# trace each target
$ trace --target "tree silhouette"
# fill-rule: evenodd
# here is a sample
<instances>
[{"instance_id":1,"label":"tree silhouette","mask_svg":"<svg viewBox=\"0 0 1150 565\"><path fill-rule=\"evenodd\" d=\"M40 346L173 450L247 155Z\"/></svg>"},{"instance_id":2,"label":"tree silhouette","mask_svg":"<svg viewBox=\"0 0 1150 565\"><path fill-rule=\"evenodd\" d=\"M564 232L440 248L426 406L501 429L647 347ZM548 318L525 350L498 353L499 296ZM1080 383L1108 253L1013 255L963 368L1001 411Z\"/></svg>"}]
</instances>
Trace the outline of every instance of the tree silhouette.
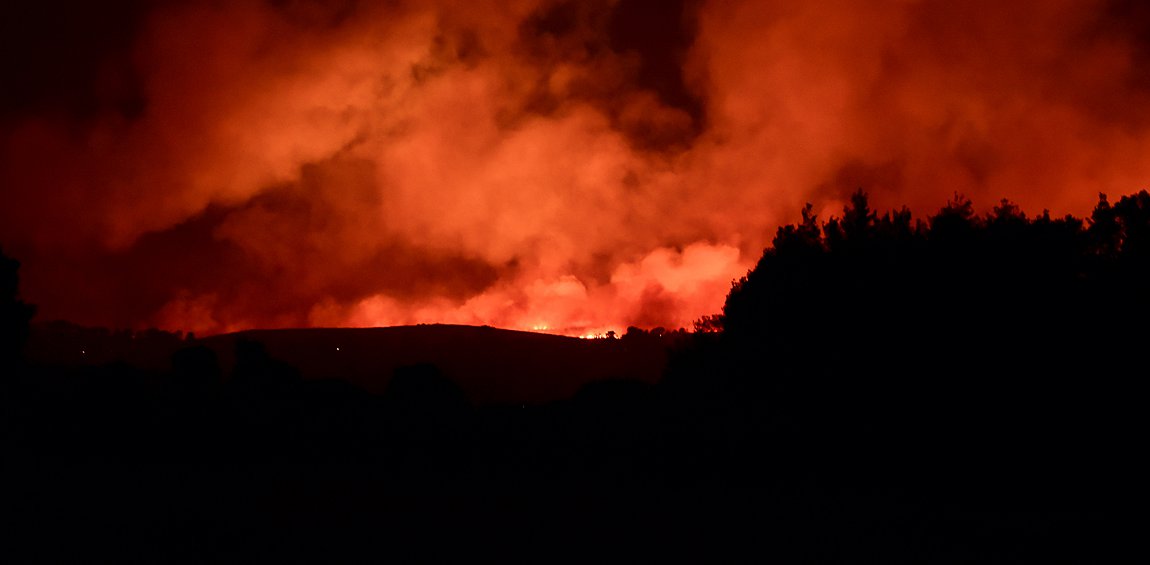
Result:
<instances>
[{"instance_id":1,"label":"tree silhouette","mask_svg":"<svg viewBox=\"0 0 1150 565\"><path fill-rule=\"evenodd\" d=\"M184 342L161 333L61 328L70 352L82 340L119 355L142 341L171 349L170 371L144 371L122 363L86 362L33 367L5 408L5 444L15 461L106 464L171 462L182 468L221 466L229 493L217 507L186 497L199 516L225 515L238 506L244 523L267 524L285 507L330 508L350 518L317 535L318 545L341 546L335 531L380 509L395 508L390 524L409 524L413 507L434 516L423 529L437 539L467 530L475 541L509 523L488 519L508 506L492 503L452 522L439 519L445 505L427 504L448 493L509 493L535 502L519 525L556 521L573 531L608 520L622 533L662 540L673 526L681 538L722 540L706 548L771 533L768 550L788 561L890 556L896 561L1102 561L1113 501L1128 501L1145 418L1142 403L1150 312L1150 194L1143 192L1111 202L1104 194L1088 219L1025 213L1007 199L980 215L970 200L957 195L931 216L919 220L906 209L878 212L858 190L839 215L820 221L808 203L795 225L781 226L753 269L733 284L721 314L700 318L693 333L629 327L617 341L594 344L606 356L647 348L669 348L666 373L657 386L620 378L584 385L573 398L539 405L472 405L460 387L431 363L399 366L379 396L336 379L307 380L258 342L235 337L235 369L225 383L212 338ZM13 360L33 312L16 295L16 262L2 258L5 346ZM17 507L31 514L60 482L35 492L33 472L13 489L28 493ZM631 492L650 492L658 502L615 511ZM255 491L284 502L260 513L248 500ZM137 514L149 522L168 511L165 500ZM574 506L555 503L563 492L579 500ZM285 479L285 473L315 473L307 480ZM325 525L307 515L308 534ZM349 483L341 506L330 499Z\"/></svg>"},{"instance_id":2,"label":"tree silhouette","mask_svg":"<svg viewBox=\"0 0 1150 565\"><path fill-rule=\"evenodd\" d=\"M1062 463L1058 473L1048 470L1067 457L1114 461L1119 452L1100 448L1131 440L1134 386L1129 368L1146 365L1139 344L1150 336L1143 320L1149 319L1147 238L1150 233L1150 195L1143 191L1111 205L1102 195L1088 225L1075 217L1052 218L1047 211L1031 219L1007 199L984 215L975 214L973 202L958 195L924 222L915 221L905 209L880 215L870 209L865 194L855 193L841 216L818 226L808 204L800 224L782 227L753 270L733 285L722 312L724 332L717 346L700 349L702 357L678 356L687 372L707 373L735 384L719 388L694 388L698 394L723 394L722 411L706 417L728 417L741 405L752 423L729 440L732 444L790 446L786 457L804 458L822 473L834 474L852 454L874 460L868 481L894 480L900 467L960 456L970 489L984 488L978 500L1035 493L1050 480L1084 470ZM750 450L742 455L746 467L766 468L765 451ZM964 467L993 458L1002 466L996 473ZM1025 473L1042 473L1044 481L1021 482ZM863 473L836 475L835 481L859 480ZM825 446L815 457L807 446Z\"/></svg>"},{"instance_id":3,"label":"tree silhouette","mask_svg":"<svg viewBox=\"0 0 1150 565\"><path fill-rule=\"evenodd\" d=\"M9 375L22 362L22 353L29 336L29 324L35 312L35 307L26 303L19 299L19 262L5 255L0 248L0 368L4 368Z\"/></svg>"}]
</instances>

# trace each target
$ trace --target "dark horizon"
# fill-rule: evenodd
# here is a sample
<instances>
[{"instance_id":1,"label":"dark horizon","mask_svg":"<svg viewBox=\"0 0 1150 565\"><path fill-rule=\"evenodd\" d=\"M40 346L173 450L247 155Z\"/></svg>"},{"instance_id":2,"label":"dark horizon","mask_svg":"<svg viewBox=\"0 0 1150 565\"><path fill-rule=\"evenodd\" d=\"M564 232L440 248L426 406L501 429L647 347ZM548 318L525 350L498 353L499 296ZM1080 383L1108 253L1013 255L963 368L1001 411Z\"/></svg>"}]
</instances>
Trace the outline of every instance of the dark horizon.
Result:
<instances>
[{"instance_id":1,"label":"dark horizon","mask_svg":"<svg viewBox=\"0 0 1150 565\"><path fill-rule=\"evenodd\" d=\"M1128 0L905 1L665 0L114 0L12 1L0 18L0 472L1 562L446 562L1117 563L1134 556L1146 418L1144 385L1150 367L1150 3Z\"/></svg>"},{"instance_id":2,"label":"dark horizon","mask_svg":"<svg viewBox=\"0 0 1150 565\"><path fill-rule=\"evenodd\" d=\"M1133 525L1123 517L1139 476L1134 459L1146 415L1140 406L1150 302L1150 192L1099 200L1090 218L1029 216L1007 201L979 216L969 200L956 199L924 222L903 209L879 214L860 190L840 215L823 221L805 207L801 223L781 227L753 270L733 285L721 313L701 320L696 332L630 330L618 337L588 340L479 327L433 325L390 329L272 330L190 339L159 331L100 335L167 359L162 365L130 364L131 355L103 362L25 357L31 311L12 287L5 297L5 449L13 458L11 516L22 550L50 559L126 558L149 560L430 558L434 560L599 557L629 561L645 558L916 562L1108 562L1125 557ZM78 344L60 337L85 329L68 326L40 339L71 352ZM55 508L74 508L80 517L53 521ZM5 259L4 280L16 281L16 263Z\"/></svg>"}]
</instances>

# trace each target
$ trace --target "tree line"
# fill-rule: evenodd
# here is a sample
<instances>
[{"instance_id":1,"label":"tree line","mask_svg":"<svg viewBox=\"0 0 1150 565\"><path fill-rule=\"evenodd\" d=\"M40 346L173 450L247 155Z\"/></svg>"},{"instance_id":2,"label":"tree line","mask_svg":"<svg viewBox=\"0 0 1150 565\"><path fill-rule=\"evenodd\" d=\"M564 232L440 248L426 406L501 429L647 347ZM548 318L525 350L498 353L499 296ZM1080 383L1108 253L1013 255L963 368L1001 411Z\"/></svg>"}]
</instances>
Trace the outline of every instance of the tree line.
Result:
<instances>
[{"instance_id":1,"label":"tree line","mask_svg":"<svg viewBox=\"0 0 1150 565\"><path fill-rule=\"evenodd\" d=\"M885 561L1099 558L1124 531L1111 520L1136 481L1136 446L1140 444L1150 296L1150 195L1145 190L1112 203L1103 195L1089 218L1029 216L1005 199L987 214L975 214L973 203L957 196L936 213L918 220L906 209L877 213L860 190L839 216L820 221L807 205L798 223L781 227L755 267L733 285L721 313L700 320L694 333L670 332L674 344L665 377L656 386L622 379L591 383L571 399L538 406L474 406L435 365L399 368L383 395L372 395L338 380L308 381L256 342L238 342L234 372L225 375L213 351L190 340L159 373L113 362L96 366L31 366L20 358L33 308L18 299L16 261L1 260L5 451L17 460L64 467L78 464L273 469L309 467L309 488L355 469L371 469L356 485L394 496L440 499L445 493L492 494L582 493L617 501L634 492L690 499L677 508L651 503L628 507L643 523L630 525L634 539L653 539L673 515L693 524L685 533L726 545L709 551L758 551L781 558L824 560L864 557ZM579 532L604 516L583 505L549 498L529 508ZM185 497L176 512L164 512L164 541L202 540L202 533L177 516L203 504ZM616 346L666 337L664 332L630 328ZM21 513L38 514L42 499L16 496ZM228 483L234 496L257 489L258 479ZM368 512L349 495L342 501L352 514ZM467 524L490 534L513 510L487 525ZM749 521L735 516L749 507L759 513ZM342 534L319 526L321 539ZM30 470L21 481L38 481Z\"/></svg>"}]
</instances>

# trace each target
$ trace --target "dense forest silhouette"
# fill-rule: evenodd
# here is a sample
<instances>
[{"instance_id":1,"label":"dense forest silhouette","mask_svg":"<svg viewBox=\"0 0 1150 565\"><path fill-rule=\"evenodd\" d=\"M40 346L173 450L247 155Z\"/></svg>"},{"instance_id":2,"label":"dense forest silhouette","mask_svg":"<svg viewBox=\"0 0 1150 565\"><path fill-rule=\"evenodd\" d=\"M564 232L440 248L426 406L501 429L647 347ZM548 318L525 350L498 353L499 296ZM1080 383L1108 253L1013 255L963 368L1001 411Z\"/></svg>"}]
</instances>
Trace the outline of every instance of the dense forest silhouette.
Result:
<instances>
[{"instance_id":1,"label":"dense forest silhouette","mask_svg":"<svg viewBox=\"0 0 1150 565\"><path fill-rule=\"evenodd\" d=\"M17 261L2 257L4 452L9 461L7 525L19 548L47 561L127 558L168 561L279 559L342 560L372 555L424 561L444 558L629 561L654 559L925 562L1111 562L1133 527L1117 519L1137 484L1150 295L1150 194L1144 191L1112 203L1103 195L1089 218L1028 216L1005 199L985 216L958 195L937 213L919 221L906 209L878 214L860 190L840 216L820 221L807 205L798 224L783 226L748 275L734 283L721 313L699 320L695 332L630 329L609 347L662 343L670 355L663 379L655 384L620 377L587 384L570 399L531 405L475 403L439 366L423 363L399 367L379 395L339 379L307 379L256 341L237 339L230 371L200 340L159 333L148 338L178 348L162 372L117 362L31 362L22 357L34 309L18 299Z\"/></svg>"}]
</instances>

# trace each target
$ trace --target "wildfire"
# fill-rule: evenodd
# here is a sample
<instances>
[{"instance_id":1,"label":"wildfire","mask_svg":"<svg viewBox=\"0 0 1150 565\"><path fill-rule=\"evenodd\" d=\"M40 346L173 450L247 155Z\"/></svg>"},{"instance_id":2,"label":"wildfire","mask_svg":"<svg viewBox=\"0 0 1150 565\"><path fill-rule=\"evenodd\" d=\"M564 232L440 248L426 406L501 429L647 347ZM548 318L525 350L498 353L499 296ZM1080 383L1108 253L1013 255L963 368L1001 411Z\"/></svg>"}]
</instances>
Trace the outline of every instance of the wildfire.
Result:
<instances>
[{"instance_id":1,"label":"wildfire","mask_svg":"<svg viewBox=\"0 0 1150 565\"><path fill-rule=\"evenodd\" d=\"M49 21L27 34L63 42L42 54L29 49L6 83L17 106L0 108L0 243L22 261L22 290L43 316L92 325L158 327L201 334L260 327L393 325L431 323L486 325L587 337L630 326L677 328L719 311L732 282L751 268L779 225L794 221L807 201L824 221L860 186L878 210L908 205L921 218L957 192L988 205L1006 196L1028 210L1050 209L1052 215L1089 212L1098 192L1124 194L1150 183L1150 94L1144 33L1109 2L1021 0L970 7L960 2L790 2L766 0L643 3L650 9L685 11L664 19L683 27L654 35L609 24L623 2L547 2L447 1L350 3L341 17L316 20L320 3L191 1L137 3L110 45L86 45L100 33L63 34Z\"/></svg>"}]
</instances>

